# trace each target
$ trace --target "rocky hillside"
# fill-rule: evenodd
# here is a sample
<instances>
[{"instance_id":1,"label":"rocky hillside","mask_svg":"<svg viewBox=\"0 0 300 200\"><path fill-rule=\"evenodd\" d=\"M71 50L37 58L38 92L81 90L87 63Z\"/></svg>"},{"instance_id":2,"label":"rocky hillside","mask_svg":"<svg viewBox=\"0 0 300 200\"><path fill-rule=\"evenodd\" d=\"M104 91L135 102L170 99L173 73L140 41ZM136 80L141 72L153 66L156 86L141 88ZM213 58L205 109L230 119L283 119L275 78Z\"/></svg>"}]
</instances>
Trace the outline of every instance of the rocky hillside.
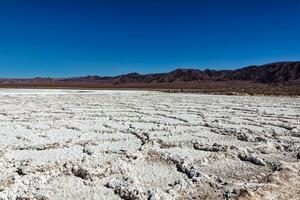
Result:
<instances>
[{"instance_id":1,"label":"rocky hillside","mask_svg":"<svg viewBox=\"0 0 300 200\"><path fill-rule=\"evenodd\" d=\"M0 79L0 83L5 84L28 83L52 83L67 84L74 83L78 84L82 83L103 84L119 85L130 84L166 84L175 83L177 84L191 82L211 82L242 81L274 85L296 85L300 84L300 62L279 62L275 63L267 64L259 66L251 66L233 70L212 70L208 69L204 70L192 69L179 69L166 73L143 74L133 73L112 77L92 76L81 77L61 78L41 78L39 77L31 79Z\"/></svg>"}]
</instances>

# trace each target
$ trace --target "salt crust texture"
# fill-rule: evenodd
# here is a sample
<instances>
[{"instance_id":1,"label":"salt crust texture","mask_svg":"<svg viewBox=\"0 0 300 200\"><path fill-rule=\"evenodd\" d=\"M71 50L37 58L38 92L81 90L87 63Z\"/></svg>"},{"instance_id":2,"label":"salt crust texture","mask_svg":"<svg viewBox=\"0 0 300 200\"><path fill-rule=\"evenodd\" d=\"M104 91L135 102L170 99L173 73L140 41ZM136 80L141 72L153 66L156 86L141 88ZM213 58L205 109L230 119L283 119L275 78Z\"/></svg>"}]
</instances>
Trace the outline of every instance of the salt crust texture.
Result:
<instances>
[{"instance_id":1,"label":"salt crust texture","mask_svg":"<svg viewBox=\"0 0 300 200\"><path fill-rule=\"evenodd\" d=\"M252 96L226 96L180 93L170 93L143 91L102 91L70 90L2 90L0 92L0 199L38 199L42 200L55 199L185 199L299 199L300 189L300 98Z\"/></svg>"}]
</instances>

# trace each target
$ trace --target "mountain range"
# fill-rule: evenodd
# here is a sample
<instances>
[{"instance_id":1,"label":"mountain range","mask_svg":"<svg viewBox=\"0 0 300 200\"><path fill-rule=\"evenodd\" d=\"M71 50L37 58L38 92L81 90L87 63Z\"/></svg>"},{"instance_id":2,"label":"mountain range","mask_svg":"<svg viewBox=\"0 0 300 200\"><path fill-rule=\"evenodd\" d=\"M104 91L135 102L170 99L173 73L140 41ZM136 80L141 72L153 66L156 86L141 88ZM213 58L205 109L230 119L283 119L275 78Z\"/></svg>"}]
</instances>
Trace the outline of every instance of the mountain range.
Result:
<instances>
[{"instance_id":1,"label":"mountain range","mask_svg":"<svg viewBox=\"0 0 300 200\"><path fill-rule=\"evenodd\" d=\"M208 69L204 70L194 69L181 69L181 68L165 73L142 74L136 73L132 73L116 76L88 76L64 78L44 78L40 77L23 79L9 78L0 78L0 86L4 87L7 86L21 86L64 87L73 87L112 88L152 88L197 88L230 86L253 85L271 85L275 86L280 85L293 85L300 86L300 61L296 62L279 62L256 66L250 66L233 70L212 70Z\"/></svg>"}]
</instances>

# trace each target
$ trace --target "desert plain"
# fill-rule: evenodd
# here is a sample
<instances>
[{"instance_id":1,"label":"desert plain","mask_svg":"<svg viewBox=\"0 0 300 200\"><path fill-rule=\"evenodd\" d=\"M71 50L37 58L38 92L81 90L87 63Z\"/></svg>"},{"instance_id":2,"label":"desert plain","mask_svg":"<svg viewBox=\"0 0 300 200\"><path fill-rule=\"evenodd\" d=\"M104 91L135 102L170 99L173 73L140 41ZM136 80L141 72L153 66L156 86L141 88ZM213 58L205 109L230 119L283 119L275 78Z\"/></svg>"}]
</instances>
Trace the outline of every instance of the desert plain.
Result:
<instances>
[{"instance_id":1,"label":"desert plain","mask_svg":"<svg viewBox=\"0 0 300 200\"><path fill-rule=\"evenodd\" d=\"M170 93L154 91L82 90L10 89L0 89L0 200L13 199L38 199L42 200L55 199L153 199L238 199L242 200L259 199L300 199L300 97L242 96L210 95L195 93Z\"/></svg>"}]
</instances>

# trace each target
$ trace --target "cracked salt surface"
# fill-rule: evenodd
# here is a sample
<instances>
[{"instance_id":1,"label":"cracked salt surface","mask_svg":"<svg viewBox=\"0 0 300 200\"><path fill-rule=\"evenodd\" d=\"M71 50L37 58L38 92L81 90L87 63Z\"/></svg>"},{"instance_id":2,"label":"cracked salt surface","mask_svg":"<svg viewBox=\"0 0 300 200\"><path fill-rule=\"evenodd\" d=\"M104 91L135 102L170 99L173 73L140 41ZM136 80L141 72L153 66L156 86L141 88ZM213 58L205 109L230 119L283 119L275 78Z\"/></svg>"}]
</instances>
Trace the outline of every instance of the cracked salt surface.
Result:
<instances>
[{"instance_id":1,"label":"cracked salt surface","mask_svg":"<svg viewBox=\"0 0 300 200\"><path fill-rule=\"evenodd\" d=\"M0 89L0 199L165 199L299 199L300 189L300 98L279 97L225 96L181 93L168 93L145 91L74 90Z\"/></svg>"}]
</instances>

